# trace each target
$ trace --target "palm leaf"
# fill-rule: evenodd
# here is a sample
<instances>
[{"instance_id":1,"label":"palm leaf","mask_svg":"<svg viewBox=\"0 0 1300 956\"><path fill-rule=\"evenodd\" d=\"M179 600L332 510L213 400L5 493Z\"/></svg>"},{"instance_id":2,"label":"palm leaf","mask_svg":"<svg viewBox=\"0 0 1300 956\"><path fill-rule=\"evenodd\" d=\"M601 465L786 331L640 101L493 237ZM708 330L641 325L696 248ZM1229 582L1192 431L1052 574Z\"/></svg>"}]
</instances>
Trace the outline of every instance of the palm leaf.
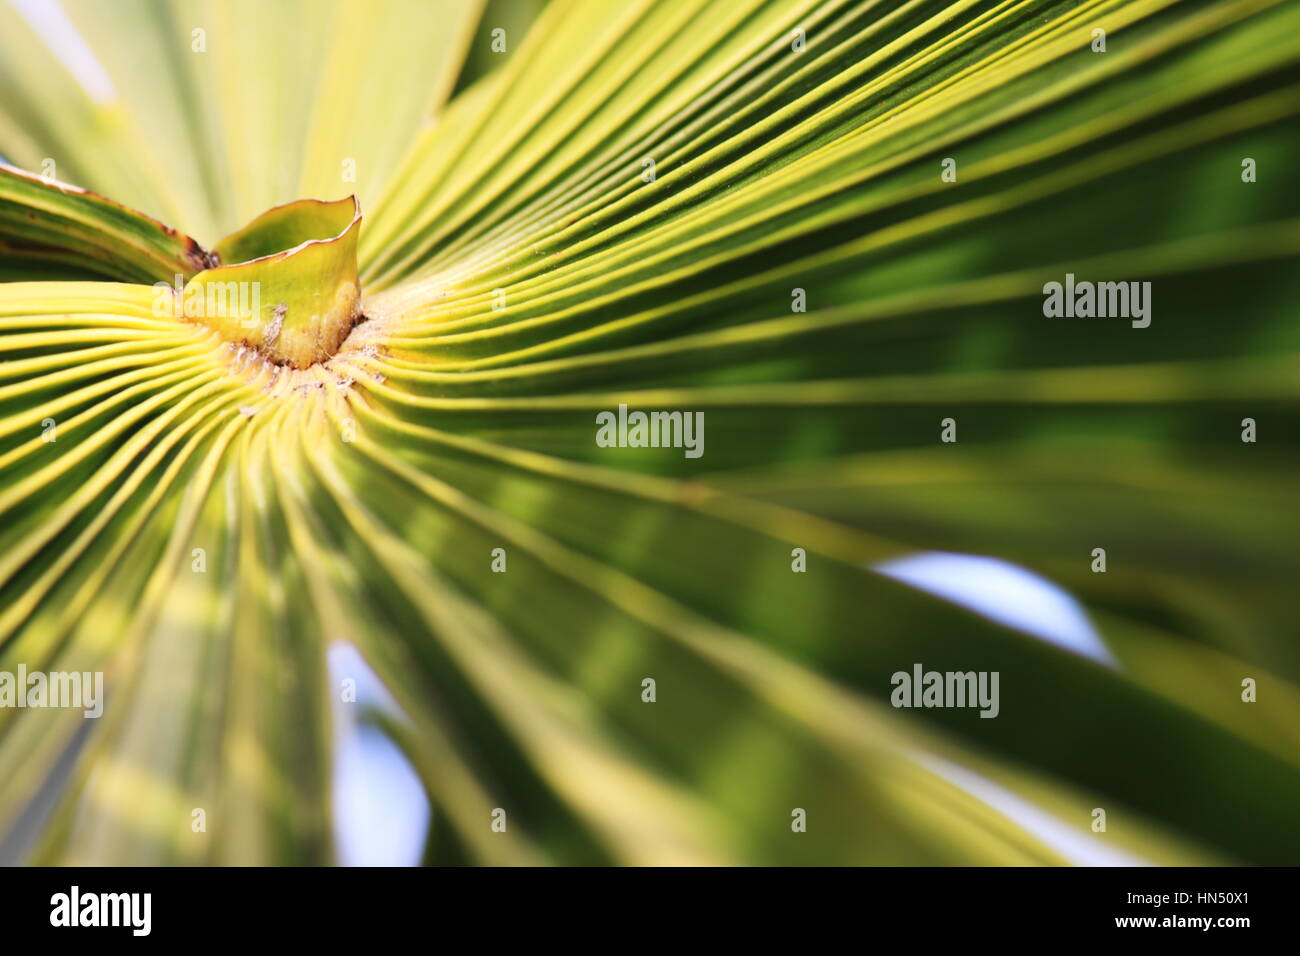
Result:
<instances>
[{"instance_id":1,"label":"palm leaf","mask_svg":"<svg viewBox=\"0 0 1300 956\"><path fill-rule=\"evenodd\" d=\"M886 3L869 0L555 0L550 3L141 3L65 5L101 58L107 85L85 87L41 43L39 21L0 7L0 154L34 173L49 156L66 179L115 201L0 170L0 270L0 338L0 670L104 672L104 719L56 709L0 709L0 851L17 860L98 863L321 863L335 860L330 785L338 693L327 666L330 647L356 646L393 699L358 708L404 749L434 812L425 860L452 863L1293 863L1300 855L1300 691L1288 587L1299 541L1293 499L1300 197L1287 180L1300 146L1300 9L1268 0ZM1113 659L1101 663L1007 627L873 570L915 550L963 551L1011 560L1062 584L1082 600ZM317 343L337 319L346 338L301 361L274 351L282 326L242 313L230 324L158 315L156 288L176 273L193 289L242 276L265 284ZM1152 325L1043 317L1043 288L1066 275L1153 283ZM891 674L925 668L1000 672L1002 713L890 707ZM595 415L621 406L705 414L705 454L597 445ZM360 283L357 308L316 307ZM942 419L957 421L958 442L939 442ZM1240 441L1245 417L1259 423L1258 443ZM1260 686L1258 704L1240 700L1245 677ZM1090 569L1093 548L1108 550L1106 574Z\"/></svg>"}]
</instances>

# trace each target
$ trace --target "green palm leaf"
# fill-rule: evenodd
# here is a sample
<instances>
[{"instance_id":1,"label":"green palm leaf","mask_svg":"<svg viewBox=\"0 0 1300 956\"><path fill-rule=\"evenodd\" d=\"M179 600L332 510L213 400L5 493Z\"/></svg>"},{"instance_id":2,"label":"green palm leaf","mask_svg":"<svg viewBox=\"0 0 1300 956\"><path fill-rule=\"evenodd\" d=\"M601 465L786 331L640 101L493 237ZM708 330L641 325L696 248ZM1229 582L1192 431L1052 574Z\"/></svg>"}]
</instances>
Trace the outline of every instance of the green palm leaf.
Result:
<instances>
[{"instance_id":1,"label":"green palm leaf","mask_svg":"<svg viewBox=\"0 0 1300 956\"><path fill-rule=\"evenodd\" d=\"M0 708L0 854L55 863L324 863L333 861L332 728L351 717L327 663L331 647L358 648L393 700L345 703L392 737L420 776L433 811L426 862L1059 864L1096 861L1294 863L1300 856L1300 681L1289 587L1300 538L1295 506L1300 200L1288 177L1300 151L1300 7L1266 0L883 3L872 0L556 0L539 3L63 2L103 69L81 82L42 39L49 23L0 5L0 153L28 173L0 169L0 278L0 376L0 672L104 672L104 718L58 708ZM1106 662L1073 653L890 578L875 566L920 550L963 551L1018 562L1077 594L1109 649ZM914 666L1001 674L1001 713L890 707L891 675ZM1044 317L1043 287L1065 277L1151 282L1152 323ZM620 407L704 415L704 452L599 445L597 415ZM160 314L159 303L225 281L257 283L267 308L224 317Z\"/></svg>"}]
</instances>

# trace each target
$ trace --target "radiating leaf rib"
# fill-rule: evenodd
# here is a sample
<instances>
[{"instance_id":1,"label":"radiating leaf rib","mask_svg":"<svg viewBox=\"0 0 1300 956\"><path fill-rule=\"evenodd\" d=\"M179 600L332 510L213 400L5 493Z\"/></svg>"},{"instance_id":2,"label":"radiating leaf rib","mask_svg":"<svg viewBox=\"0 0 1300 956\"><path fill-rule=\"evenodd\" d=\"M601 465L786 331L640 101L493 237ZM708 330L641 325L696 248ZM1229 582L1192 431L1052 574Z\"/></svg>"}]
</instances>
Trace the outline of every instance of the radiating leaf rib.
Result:
<instances>
[{"instance_id":1,"label":"radiating leaf rib","mask_svg":"<svg viewBox=\"0 0 1300 956\"><path fill-rule=\"evenodd\" d=\"M173 282L177 276L188 278L209 265L208 254L194 240L142 214L80 188L0 165L0 260L46 259L75 266L124 282Z\"/></svg>"},{"instance_id":2,"label":"radiating leaf rib","mask_svg":"<svg viewBox=\"0 0 1300 956\"><path fill-rule=\"evenodd\" d=\"M584 581L584 587L594 587L607 599L613 594L617 594L620 589L612 588L610 583L603 577L608 574L608 570L597 570L596 566L585 567L585 569L575 577ZM416 472L406 472L407 480L424 482L429 479L420 480ZM661 610L653 616L656 621L662 623L666 618ZM669 627L668 632L679 632L679 628ZM681 589L681 582L675 586ZM510 540L510 536L506 535L506 541ZM539 541L539 538L534 537L533 541ZM515 544L519 545L520 541L515 540ZM1135 753L1135 758L1140 755ZM642 572L647 569L642 568ZM967 640L971 639L967 635Z\"/></svg>"},{"instance_id":3,"label":"radiating leaf rib","mask_svg":"<svg viewBox=\"0 0 1300 956\"><path fill-rule=\"evenodd\" d=\"M640 858L642 854L649 852L655 854L645 859L656 860L672 859L672 842L665 846L661 835L654 843L647 843L643 846L637 847L633 859ZM490 653L489 657L480 657L480 667L490 661L501 659L503 655L514 656L507 648L499 645L499 639L489 642L484 651ZM418 600L428 585L427 570L411 579L409 593ZM552 748L550 756L539 764L539 769L550 771L563 771L565 763ZM460 642L461 653L466 653L485 643L486 635L480 632L472 640ZM515 693L509 696L512 706L518 706L519 702L527 703L538 696L535 690L533 693ZM589 786L575 792L574 796L585 801L593 795ZM617 810L630 809L630 807L620 806L621 801L616 801L612 804L606 801L605 810ZM588 759L586 772L581 778L590 783L591 779L590 774L592 767ZM562 777L557 782L567 789L571 779ZM454 600L450 595L444 595L443 603ZM429 602L430 614L437 605ZM492 646L498 647L495 652L489 651ZM414 555L409 555L407 561L414 560ZM542 715L538 714L533 719L540 720ZM516 731L522 733L524 724ZM505 679L505 674L501 674L501 679ZM656 848L651 851L651 845ZM417 586L416 581L422 582ZM372 526L377 530L378 526Z\"/></svg>"},{"instance_id":4,"label":"radiating leaf rib","mask_svg":"<svg viewBox=\"0 0 1300 956\"><path fill-rule=\"evenodd\" d=\"M591 587L595 593L603 594L607 601L612 592L608 584L603 584L599 580L588 583L590 575L594 572L594 568L590 568L580 575L576 575L578 579L584 580L582 587ZM651 615L655 621L661 624L672 618L666 618L662 613ZM670 626L666 628L666 633L684 633L679 626ZM662 665L659 669L653 669L662 673ZM585 504L590 506L590 498ZM513 553L517 554L517 551L511 549ZM806 715L806 710L800 712ZM501 540L508 541L508 537ZM412 472L412 480L415 479ZM515 545L520 544L516 540ZM680 587L680 584L676 587Z\"/></svg>"},{"instance_id":5,"label":"radiating leaf rib","mask_svg":"<svg viewBox=\"0 0 1300 956\"><path fill-rule=\"evenodd\" d=\"M177 514L177 497L163 494L168 485L165 481L154 489L154 502L165 502L161 509L142 508L138 513L148 521L143 535L128 540L101 538L101 546L119 554L131 543L135 549L132 560L83 564L75 574L62 577L58 585L76 596L68 603L50 602L42 603L36 625L29 625L17 640L4 645L10 660L43 660L23 651L23 645L42 635L64 648L64 658L51 664L68 670L105 671L106 694L113 694L116 679L125 681L139 655L138 636L150 626L152 614L174 561L151 562L147 556L163 551L169 539L175 545L188 534L190 524L183 511ZM62 753L61 739L41 731L69 711L31 710L0 728L4 734L0 760L18 759L24 773L40 773L41 762ZM184 495L192 505L206 493L207 478L220 460L225 440L218 440L190 473L192 481ZM44 853L57 852L54 848L68 834L68 823L52 826ZM22 791L6 791L5 816L9 816L14 807L8 800ZM60 815L65 821L73 809L73 800L65 800ZM99 764L92 760L80 765L83 784L90 768ZM123 720L127 710L105 708L106 712ZM187 464L181 458L170 473L173 478ZM78 795L82 788L74 786L68 793ZM96 612L89 618L83 616L92 606ZM39 735L33 741L28 730ZM71 715L81 721L79 711Z\"/></svg>"},{"instance_id":6,"label":"radiating leaf rib","mask_svg":"<svg viewBox=\"0 0 1300 956\"><path fill-rule=\"evenodd\" d=\"M965 225L984 217L1005 216L1010 211L1080 187L1099 173L1112 174L1134 162L1150 162L1172 148L1184 148L1208 136L1224 136L1223 131L1199 121L1191 122L1170 134L1159 134L1117 150L1112 154L1049 173L1036 182L1008 189L1005 193L944 208L836 248L833 252L796 261L759 279L749 278L721 285L699 283L698 287L706 290L693 297L676 299L673 307L680 310L687 303L739 297L746 289L775 291L783 282L787 284L819 276L826 278L848 268L852 260L880 254L893 245L915 242L919 237ZM477 332L454 333L435 338L442 352L463 342L471 355L501 351L500 341L510 342L508 336L543 338L533 331L543 325L555 325L567 318L575 325L595 308L607 311L613 304L636 293L653 294L656 290L679 289L681 280L704 272L702 264L680 268L677 274L659 274L637 286L595 297L567 290L558 301L546 302L530 309L538 318L516 318L521 311L526 317L530 310L529 303L511 313L510 324ZM1273 122L1294 112L1297 99L1290 90L1267 97L1258 104L1262 119ZM565 340L548 330L544 345L534 350L554 349ZM1253 122L1249 112L1236 122ZM576 299L583 304L563 307ZM581 335L587 337L594 333L585 330Z\"/></svg>"}]
</instances>

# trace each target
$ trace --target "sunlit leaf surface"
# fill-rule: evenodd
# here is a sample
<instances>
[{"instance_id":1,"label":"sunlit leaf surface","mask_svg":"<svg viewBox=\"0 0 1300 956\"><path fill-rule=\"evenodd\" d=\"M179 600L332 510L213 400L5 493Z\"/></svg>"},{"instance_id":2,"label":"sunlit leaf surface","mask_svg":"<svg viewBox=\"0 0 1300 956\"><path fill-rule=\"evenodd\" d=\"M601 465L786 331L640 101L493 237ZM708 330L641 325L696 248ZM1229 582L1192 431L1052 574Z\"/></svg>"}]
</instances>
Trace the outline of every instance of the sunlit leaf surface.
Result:
<instances>
[{"instance_id":1,"label":"sunlit leaf surface","mask_svg":"<svg viewBox=\"0 0 1300 956\"><path fill-rule=\"evenodd\" d=\"M0 707L0 854L9 861L112 863L332 863L331 730L347 691L326 668L330 647L356 647L392 699L345 702L403 749L431 802L428 863L1300 863L1300 659L1295 650L1300 342L1300 5L1262 0L911 0L556 0L540 2L62 0L97 66L74 68L31 3L0 2L0 154L27 174L0 170L0 340L0 672L103 672L103 717L72 708ZM1032 570L1077 595L1107 653L1088 657L880 573L878 564L926 550L993 556ZM999 674L999 710L891 707L892 676L915 668ZM1044 315L1046 283L1149 282L1149 322ZM623 407L699 421L695 447L611 447L597 440L601 416ZM214 281L257 283L263 309L204 319L158 306Z\"/></svg>"}]
</instances>

